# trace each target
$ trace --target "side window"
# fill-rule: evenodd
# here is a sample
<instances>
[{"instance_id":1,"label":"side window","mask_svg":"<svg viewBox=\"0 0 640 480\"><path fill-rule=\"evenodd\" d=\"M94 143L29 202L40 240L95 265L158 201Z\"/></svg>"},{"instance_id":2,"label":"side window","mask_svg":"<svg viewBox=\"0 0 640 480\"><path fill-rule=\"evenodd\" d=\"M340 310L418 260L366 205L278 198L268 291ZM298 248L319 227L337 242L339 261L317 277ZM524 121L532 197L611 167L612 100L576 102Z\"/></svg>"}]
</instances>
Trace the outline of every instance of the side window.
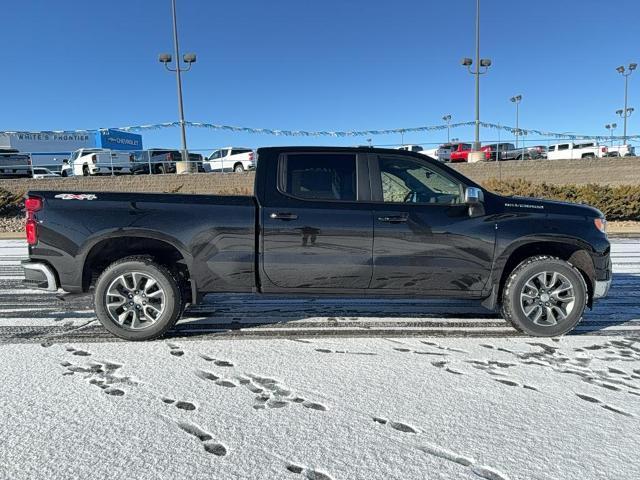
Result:
<instances>
[{"instance_id":1,"label":"side window","mask_svg":"<svg viewBox=\"0 0 640 480\"><path fill-rule=\"evenodd\" d=\"M557 146L557 150L568 150L569 148L569 144L561 144Z\"/></svg>"},{"instance_id":2,"label":"side window","mask_svg":"<svg viewBox=\"0 0 640 480\"><path fill-rule=\"evenodd\" d=\"M410 159L390 156L392 157L380 157L379 162L384 202L395 203L421 203L444 204L457 204L462 203L463 193L463 184L438 172L427 164Z\"/></svg>"},{"instance_id":3,"label":"side window","mask_svg":"<svg viewBox=\"0 0 640 480\"><path fill-rule=\"evenodd\" d=\"M352 154L329 153L313 154L292 154L286 156L285 165L284 184L280 186L287 194L306 199L355 201L357 197L356 188L356 156Z\"/></svg>"},{"instance_id":4,"label":"side window","mask_svg":"<svg viewBox=\"0 0 640 480\"><path fill-rule=\"evenodd\" d=\"M217 150L213 152L210 157L211 160L220 158L220 154L221 154L220 150Z\"/></svg>"},{"instance_id":5,"label":"side window","mask_svg":"<svg viewBox=\"0 0 640 480\"><path fill-rule=\"evenodd\" d=\"M250 152L252 150L242 149L234 149L231 151L231 155L236 155Z\"/></svg>"}]
</instances>

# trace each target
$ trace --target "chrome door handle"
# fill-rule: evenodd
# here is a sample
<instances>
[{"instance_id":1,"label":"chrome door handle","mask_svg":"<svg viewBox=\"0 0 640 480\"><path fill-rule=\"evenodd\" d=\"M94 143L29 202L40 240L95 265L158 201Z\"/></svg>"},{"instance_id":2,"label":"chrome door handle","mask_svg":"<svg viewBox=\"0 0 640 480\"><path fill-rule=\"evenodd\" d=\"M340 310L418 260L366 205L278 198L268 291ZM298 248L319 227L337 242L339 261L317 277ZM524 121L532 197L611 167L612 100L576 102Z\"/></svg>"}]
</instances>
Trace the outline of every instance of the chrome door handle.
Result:
<instances>
[{"instance_id":1,"label":"chrome door handle","mask_svg":"<svg viewBox=\"0 0 640 480\"><path fill-rule=\"evenodd\" d=\"M290 213L276 212L270 214L270 218L272 219L285 220L285 221L296 220L298 217L298 215Z\"/></svg>"}]
</instances>

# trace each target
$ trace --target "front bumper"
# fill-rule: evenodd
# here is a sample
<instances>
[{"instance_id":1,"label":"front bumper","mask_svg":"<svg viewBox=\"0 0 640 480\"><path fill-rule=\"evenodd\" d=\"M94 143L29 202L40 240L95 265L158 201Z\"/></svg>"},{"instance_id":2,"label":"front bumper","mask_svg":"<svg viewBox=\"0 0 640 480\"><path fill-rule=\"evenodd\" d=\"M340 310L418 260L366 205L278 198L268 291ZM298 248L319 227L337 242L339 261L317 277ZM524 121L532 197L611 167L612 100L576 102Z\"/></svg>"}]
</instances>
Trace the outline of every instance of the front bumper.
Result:
<instances>
[{"instance_id":1,"label":"front bumper","mask_svg":"<svg viewBox=\"0 0 640 480\"><path fill-rule=\"evenodd\" d=\"M593 298L598 299L603 298L607 296L611 285L612 280L611 279L607 280L601 281L596 280L594 286Z\"/></svg>"},{"instance_id":2,"label":"front bumper","mask_svg":"<svg viewBox=\"0 0 640 480\"><path fill-rule=\"evenodd\" d=\"M27 261L23 261L22 266L24 273L23 285L26 287L40 289L54 292L58 290L58 286L55 273L51 267L43 263Z\"/></svg>"}]
</instances>

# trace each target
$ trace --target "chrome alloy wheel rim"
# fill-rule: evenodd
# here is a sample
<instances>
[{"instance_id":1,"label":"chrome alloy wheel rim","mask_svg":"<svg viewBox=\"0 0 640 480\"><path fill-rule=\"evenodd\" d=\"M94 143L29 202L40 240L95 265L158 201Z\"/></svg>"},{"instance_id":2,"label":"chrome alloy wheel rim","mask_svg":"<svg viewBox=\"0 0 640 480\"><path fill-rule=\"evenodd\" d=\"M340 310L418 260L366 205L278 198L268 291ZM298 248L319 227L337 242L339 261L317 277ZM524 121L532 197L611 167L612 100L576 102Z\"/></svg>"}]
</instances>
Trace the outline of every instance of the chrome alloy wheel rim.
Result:
<instances>
[{"instance_id":1,"label":"chrome alloy wheel rim","mask_svg":"<svg viewBox=\"0 0 640 480\"><path fill-rule=\"evenodd\" d=\"M544 271L531 276L523 285L520 295L521 307L526 317L534 323L541 326L552 326L566 319L571 313L575 306L575 298L574 287L567 277L558 272Z\"/></svg>"},{"instance_id":2,"label":"chrome alloy wheel rim","mask_svg":"<svg viewBox=\"0 0 640 480\"><path fill-rule=\"evenodd\" d=\"M114 279L107 289L105 296L105 302L109 316L116 324L131 330L140 330L148 328L157 322L165 310L166 304L166 295L156 279L151 274L140 272L127 272Z\"/></svg>"}]
</instances>

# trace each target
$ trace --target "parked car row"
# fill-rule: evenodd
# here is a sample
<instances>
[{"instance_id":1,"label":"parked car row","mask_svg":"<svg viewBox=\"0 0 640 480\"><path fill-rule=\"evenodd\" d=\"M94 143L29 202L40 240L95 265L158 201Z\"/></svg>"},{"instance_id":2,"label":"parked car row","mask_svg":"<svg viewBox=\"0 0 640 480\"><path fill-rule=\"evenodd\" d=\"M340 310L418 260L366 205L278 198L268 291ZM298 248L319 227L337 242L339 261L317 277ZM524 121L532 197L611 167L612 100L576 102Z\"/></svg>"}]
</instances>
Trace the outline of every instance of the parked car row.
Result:
<instances>
[{"instance_id":1,"label":"parked car row","mask_svg":"<svg viewBox=\"0 0 640 480\"><path fill-rule=\"evenodd\" d=\"M567 142L547 146L543 145L526 146L517 148L513 143L503 142L483 145L480 150L484 155L484 161L528 160L533 159L572 159L635 156L635 148L631 145L625 145L608 147L593 141L569 141ZM419 153L443 162L467 162L469 155L473 150L472 142L451 142L429 150L424 149L419 145L403 145L398 149Z\"/></svg>"},{"instance_id":2,"label":"parked car row","mask_svg":"<svg viewBox=\"0 0 640 480\"><path fill-rule=\"evenodd\" d=\"M60 172L61 177L76 176L86 176L118 174L166 174L177 173L177 162L182 162L182 154L180 150L154 148L142 151L134 152L117 151L98 148L83 148L73 152L70 158L62 161ZM189 170L195 172L234 172L238 173L256 169L256 156L253 149L242 147L227 147L214 151L208 158L198 153L189 152ZM46 178L44 170L38 178ZM49 172L56 176L56 172Z\"/></svg>"}]
</instances>

